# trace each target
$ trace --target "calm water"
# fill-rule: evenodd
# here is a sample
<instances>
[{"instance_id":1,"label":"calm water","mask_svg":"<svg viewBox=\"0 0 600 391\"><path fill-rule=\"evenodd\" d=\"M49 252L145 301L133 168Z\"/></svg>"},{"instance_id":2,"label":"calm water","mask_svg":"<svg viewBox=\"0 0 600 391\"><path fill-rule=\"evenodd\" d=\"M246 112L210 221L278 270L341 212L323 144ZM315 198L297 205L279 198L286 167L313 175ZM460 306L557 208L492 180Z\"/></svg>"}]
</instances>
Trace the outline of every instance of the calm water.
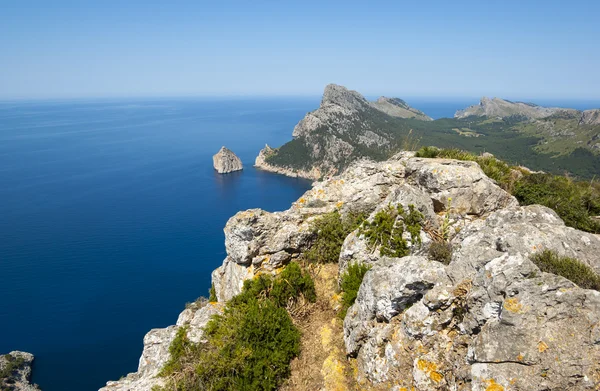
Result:
<instances>
[{"instance_id":1,"label":"calm water","mask_svg":"<svg viewBox=\"0 0 600 391\"><path fill-rule=\"evenodd\" d=\"M208 293L211 270L220 265L225 255L222 229L228 218L240 210L258 206L271 211L284 210L311 185L306 181L260 172L250 166L263 143L278 146L289 140L293 127L307 112L318 107L319 97L302 99L93 101L30 103L0 103L0 353L16 349L35 353L34 380L46 391L91 391L137 368L143 335L151 328L172 325L185 303ZM407 99L409 103L435 118L446 117L478 100ZM239 155L246 166L243 172L220 176L213 172L211 156L224 144ZM583 109L600 107L599 102L539 102Z\"/></svg>"},{"instance_id":2,"label":"calm water","mask_svg":"<svg viewBox=\"0 0 600 391\"><path fill-rule=\"evenodd\" d=\"M309 182L253 170L252 161L265 142L276 146L288 140L294 125L308 111L318 106L318 99L264 99L243 101L171 100L105 102L0 104L0 354L17 348L36 354L34 380L46 391L91 391L137 368L143 336L149 329L173 324L185 303L208 293L211 272L225 257L223 228L228 218L241 209L260 207L271 211L284 210L310 186ZM223 176L214 173L211 156L224 144L238 154L245 165L244 171Z\"/></svg>"}]
</instances>

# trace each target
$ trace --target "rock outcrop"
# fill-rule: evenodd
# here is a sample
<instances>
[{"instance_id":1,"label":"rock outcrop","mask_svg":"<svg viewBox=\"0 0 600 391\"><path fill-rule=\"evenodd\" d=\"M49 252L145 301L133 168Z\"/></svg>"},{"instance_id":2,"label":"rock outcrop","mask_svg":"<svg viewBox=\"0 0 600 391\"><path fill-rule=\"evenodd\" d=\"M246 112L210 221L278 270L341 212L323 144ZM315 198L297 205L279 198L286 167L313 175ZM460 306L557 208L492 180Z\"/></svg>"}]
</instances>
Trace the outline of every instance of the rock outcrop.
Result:
<instances>
[{"instance_id":1,"label":"rock outcrop","mask_svg":"<svg viewBox=\"0 0 600 391\"><path fill-rule=\"evenodd\" d=\"M203 329L213 315L221 313L223 309L222 303L210 303L204 300L191 305L180 314L175 325L164 328L150 330L143 339L144 348L140 358L137 372L131 373L117 381L110 381L99 391L148 391L157 386L164 386L164 380L158 375L163 367L170 359L169 347L176 336L178 331L182 327L187 327L187 338L193 342L198 343L202 342Z\"/></svg>"},{"instance_id":2,"label":"rock outcrop","mask_svg":"<svg viewBox=\"0 0 600 391\"><path fill-rule=\"evenodd\" d=\"M600 125L600 109L596 109L592 110L587 110L582 112L581 118L579 122L580 125Z\"/></svg>"},{"instance_id":3,"label":"rock outcrop","mask_svg":"<svg viewBox=\"0 0 600 391\"><path fill-rule=\"evenodd\" d=\"M474 105L462 110L458 110L455 114L455 118L465 118L471 116L476 116L497 117L502 118L514 116L518 116L533 119L538 119L547 117L558 114L563 115L578 115L580 112L574 109L552 108L540 106L530 103L514 102L498 98L491 99L486 97L482 97L478 105Z\"/></svg>"},{"instance_id":4,"label":"rock outcrop","mask_svg":"<svg viewBox=\"0 0 600 391\"><path fill-rule=\"evenodd\" d=\"M19 351L13 351L4 355L0 355L0 390L27 391L39 391L38 386L30 383L31 375L31 370L34 358L33 354Z\"/></svg>"},{"instance_id":5,"label":"rock outcrop","mask_svg":"<svg viewBox=\"0 0 600 391\"><path fill-rule=\"evenodd\" d=\"M181 326L188 324L188 338L202 342L202 329L211 315L221 311L223 303L241 291L244 281L263 273L276 273L310 247L314 239L310 222L326 213L337 210L341 213L363 212L371 222L377 212L391 205L413 206L425 217L419 233L421 240L411 243L412 236L407 237L409 255L399 258L384 256L369 244L359 229L346 236L339 258L340 275L352 263L365 263L371 266L361 284L356 301L348 310L344 323L345 352L355 360L357 376L361 389L487 391L508 390L596 390L600 380L600 292L579 287L563 277L543 272L530 260L530 255L546 249L577 259L600 273L600 240L597 236L567 227L554 211L538 205L522 206L485 174L476 163L444 159L415 158L413 153L403 151L385 162L358 160L340 175L318 182L286 211L273 213L255 209L239 212L228 221L224 229L226 254L222 265L213 272L212 280L219 303L200 305L182 312L176 325L151 331L144 340L144 349L138 371L117 382L109 382L103 391L142 391L163 383L156 376L169 357L168 346ZM443 230L454 249L449 265L432 259L428 249ZM359 98L351 93L347 98L349 102Z\"/></svg>"},{"instance_id":6,"label":"rock outcrop","mask_svg":"<svg viewBox=\"0 0 600 391\"><path fill-rule=\"evenodd\" d=\"M213 157L213 165L215 169L218 173L223 174L241 170L244 169L241 160L230 150L223 146Z\"/></svg>"}]
</instances>

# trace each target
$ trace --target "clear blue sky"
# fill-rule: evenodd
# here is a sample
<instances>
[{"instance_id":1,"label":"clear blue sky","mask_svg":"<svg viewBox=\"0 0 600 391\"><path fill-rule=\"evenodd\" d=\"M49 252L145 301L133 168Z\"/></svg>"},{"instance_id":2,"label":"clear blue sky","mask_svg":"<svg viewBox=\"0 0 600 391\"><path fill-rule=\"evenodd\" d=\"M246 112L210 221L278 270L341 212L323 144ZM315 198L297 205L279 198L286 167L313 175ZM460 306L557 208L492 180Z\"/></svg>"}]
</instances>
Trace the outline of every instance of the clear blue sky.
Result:
<instances>
[{"instance_id":1,"label":"clear blue sky","mask_svg":"<svg viewBox=\"0 0 600 391\"><path fill-rule=\"evenodd\" d=\"M532 98L600 99L600 0L534 1L530 0L512 1L333 1L144 1L130 0L74 1L56 0L50 1L2 0L0 15L0 98L48 98L114 96L263 95L319 95L327 83L334 82L373 95L477 97L481 95Z\"/></svg>"}]
</instances>

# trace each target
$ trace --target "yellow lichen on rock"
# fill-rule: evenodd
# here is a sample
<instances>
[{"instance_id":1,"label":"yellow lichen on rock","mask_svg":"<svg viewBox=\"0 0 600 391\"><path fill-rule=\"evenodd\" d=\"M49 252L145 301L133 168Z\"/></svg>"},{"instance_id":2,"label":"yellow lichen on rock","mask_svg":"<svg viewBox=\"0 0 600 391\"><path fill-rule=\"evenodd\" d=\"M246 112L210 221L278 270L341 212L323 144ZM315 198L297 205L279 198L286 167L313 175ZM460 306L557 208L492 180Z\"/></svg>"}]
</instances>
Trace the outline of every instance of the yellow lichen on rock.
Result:
<instances>
[{"instance_id":1,"label":"yellow lichen on rock","mask_svg":"<svg viewBox=\"0 0 600 391\"><path fill-rule=\"evenodd\" d=\"M417 362L417 368L427 374L431 380L437 383L441 382L443 379L443 375L438 372L438 366L434 363L420 358Z\"/></svg>"},{"instance_id":2,"label":"yellow lichen on rock","mask_svg":"<svg viewBox=\"0 0 600 391\"><path fill-rule=\"evenodd\" d=\"M490 379L485 382L488 384L488 385L485 391L504 391L505 389L502 385L497 383L494 379Z\"/></svg>"},{"instance_id":3,"label":"yellow lichen on rock","mask_svg":"<svg viewBox=\"0 0 600 391\"><path fill-rule=\"evenodd\" d=\"M540 340L538 344L538 351L541 353L545 352L548 348L548 346L545 342Z\"/></svg>"},{"instance_id":4,"label":"yellow lichen on rock","mask_svg":"<svg viewBox=\"0 0 600 391\"><path fill-rule=\"evenodd\" d=\"M517 298L508 298L510 299L506 299L503 306L507 310L514 313L522 313L523 311L523 305L522 305Z\"/></svg>"}]
</instances>

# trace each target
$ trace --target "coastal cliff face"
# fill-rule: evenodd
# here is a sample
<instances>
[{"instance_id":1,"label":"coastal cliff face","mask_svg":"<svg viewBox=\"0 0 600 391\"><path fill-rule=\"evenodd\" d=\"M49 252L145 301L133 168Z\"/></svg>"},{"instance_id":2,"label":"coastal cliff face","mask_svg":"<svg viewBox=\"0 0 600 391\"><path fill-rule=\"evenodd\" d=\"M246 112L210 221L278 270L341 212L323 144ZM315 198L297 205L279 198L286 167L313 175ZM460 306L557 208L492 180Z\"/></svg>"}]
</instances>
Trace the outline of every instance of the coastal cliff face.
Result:
<instances>
[{"instance_id":1,"label":"coastal cliff face","mask_svg":"<svg viewBox=\"0 0 600 391\"><path fill-rule=\"evenodd\" d=\"M381 97L375 102L370 102L357 92L335 84L329 84L325 89L320 106L317 110L309 113L295 126L292 134L294 140L278 149L262 149L256 161L256 166L262 169L287 175L303 177L314 180L339 173L353 161L364 156L377 156L381 159L385 159L391 150L397 149L397 140L393 137L396 130L388 124L398 118L412 118L427 121L432 120L421 112L409 106L402 99Z\"/></svg>"},{"instance_id":2,"label":"coastal cliff face","mask_svg":"<svg viewBox=\"0 0 600 391\"><path fill-rule=\"evenodd\" d=\"M25 352L17 351L13 351L4 355L0 355L0 390L21 391L39 391L38 386L30 383L31 375L31 368L33 363L34 357L32 354Z\"/></svg>"},{"instance_id":3,"label":"coastal cliff face","mask_svg":"<svg viewBox=\"0 0 600 391\"><path fill-rule=\"evenodd\" d=\"M218 173L223 174L241 170L244 169L241 160L230 150L223 146L218 153L213 156L213 165L215 169Z\"/></svg>"},{"instance_id":4,"label":"coastal cliff face","mask_svg":"<svg viewBox=\"0 0 600 391\"><path fill-rule=\"evenodd\" d=\"M276 274L292 260L301 258L315 240L310 224L325 214L336 210L343 215L358 211L368 214L368 221L374 221L377 213L390 206L415 207L427 222L419 228L420 243L409 242L409 255L402 257L384 256L373 247L359 228L347 236L340 251L339 268L341 274L353 263L369 264L371 268L364 277L355 302L349 309L344 321L343 334L332 338L343 338L347 355L356 367L355 379L360 390L557 390L594 390L600 382L600 292L581 288L565 278L541 271L529 257L545 249L576 259L600 274L600 240L597 236L567 227L553 210L537 205L523 206L483 173L477 163L445 159L415 158L414 153L404 152L382 162L359 160L342 174L317 183L286 211L273 213L255 209L239 212L228 221L224 230L227 255L222 265L213 272L212 279L219 304L208 304L184 311L175 326L150 332L145 339L139 371L117 382L109 382L104 390L147 390L163 381L156 376L169 357L168 345L179 327L187 324L196 341L202 341L202 329L210 315L219 312L222 304L242 291L243 282L265 273ZM429 251L436 239L433 233L444 229L454 250L448 264L436 261ZM319 389L333 391L324 374ZM324 361L322 375L330 369Z\"/></svg>"}]
</instances>

